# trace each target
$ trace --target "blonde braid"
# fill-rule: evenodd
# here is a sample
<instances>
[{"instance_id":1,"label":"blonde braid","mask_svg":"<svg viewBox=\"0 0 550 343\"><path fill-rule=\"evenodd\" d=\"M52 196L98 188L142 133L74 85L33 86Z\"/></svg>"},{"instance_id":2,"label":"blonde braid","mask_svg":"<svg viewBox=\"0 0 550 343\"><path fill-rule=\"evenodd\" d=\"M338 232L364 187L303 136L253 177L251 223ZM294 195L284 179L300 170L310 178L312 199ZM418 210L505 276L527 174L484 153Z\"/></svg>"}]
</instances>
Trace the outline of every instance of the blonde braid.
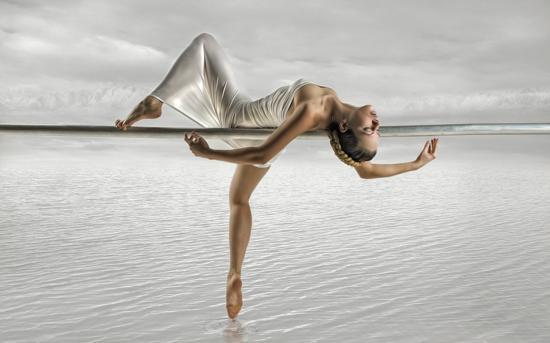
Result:
<instances>
[{"instance_id":1,"label":"blonde braid","mask_svg":"<svg viewBox=\"0 0 550 343\"><path fill-rule=\"evenodd\" d=\"M328 135L330 139L330 143L335 154L340 160L348 165L355 167L359 166L362 164L361 163L352 159L348 154L344 152L339 142L339 138L336 132L336 130L330 129L328 131Z\"/></svg>"}]
</instances>

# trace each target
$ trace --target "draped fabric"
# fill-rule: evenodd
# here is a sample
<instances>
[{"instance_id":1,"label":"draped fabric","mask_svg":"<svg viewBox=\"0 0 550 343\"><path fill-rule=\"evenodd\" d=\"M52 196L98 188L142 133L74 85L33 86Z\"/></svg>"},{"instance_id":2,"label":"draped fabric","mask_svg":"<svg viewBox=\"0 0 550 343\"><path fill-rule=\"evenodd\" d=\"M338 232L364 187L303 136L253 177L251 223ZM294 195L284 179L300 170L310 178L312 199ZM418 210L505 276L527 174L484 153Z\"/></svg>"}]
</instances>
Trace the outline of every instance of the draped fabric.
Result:
<instances>
[{"instance_id":1,"label":"draped fabric","mask_svg":"<svg viewBox=\"0 0 550 343\"><path fill-rule=\"evenodd\" d=\"M202 127L240 128L276 128L285 120L296 91L302 86L311 82L301 78L288 85L280 87L267 96L254 100L244 93L239 91L227 56L215 37L207 33L200 33L178 57L163 80L150 94L184 115ZM240 148L250 146L256 146L262 143L262 139L238 139L225 138L220 139L231 148ZM262 168L269 167L287 149L283 149L267 163L253 165Z\"/></svg>"}]
</instances>

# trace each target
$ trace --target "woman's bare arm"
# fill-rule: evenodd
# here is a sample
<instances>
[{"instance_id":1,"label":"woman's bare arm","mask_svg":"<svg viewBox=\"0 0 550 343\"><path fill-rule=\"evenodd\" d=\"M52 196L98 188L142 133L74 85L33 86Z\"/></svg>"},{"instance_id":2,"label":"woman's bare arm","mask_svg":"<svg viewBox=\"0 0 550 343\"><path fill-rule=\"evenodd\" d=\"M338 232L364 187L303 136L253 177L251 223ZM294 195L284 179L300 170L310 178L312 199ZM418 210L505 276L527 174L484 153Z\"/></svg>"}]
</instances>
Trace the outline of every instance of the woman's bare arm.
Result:
<instances>
[{"instance_id":1,"label":"woman's bare arm","mask_svg":"<svg viewBox=\"0 0 550 343\"><path fill-rule=\"evenodd\" d=\"M319 102L308 101L300 104L276 130L258 147L260 154L261 163L267 163L287 145L302 133L309 131L316 126L316 119L321 111L325 110L325 105L323 101Z\"/></svg>"},{"instance_id":2,"label":"woman's bare arm","mask_svg":"<svg viewBox=\"0 0 550 343\"><path fill-rule=\"evenodd\" d=\"M394 164L375 164L368 162L362 162L360 166L356 167L355 168L358 174L361 178L368 179L386 177L388 177L411 171L416 170L420 168L420 164L416 161L407 162Z\"/></svg>"},{"instance_id":3,"label":"woman's bare arm","mask_svg":"<svg viewBox=\"0 0 550 343\"><path fill-rule=\"evenodd\" d=\"M240 164L260 164L261 157L257 146L252 146L250 147L246 147L233 149L229 149L219 150L211 149L203 156L209 159L224 161Z\"/></svg>"},{"instance_id":4,"label":"woman's bare arm","mask_svg":"<svg viewBox=\"0 0 550 343\"><path fill-rule=\"evenodd\" d=\"M368 162L363 162L358 166L355 169L360 177L366 179L388 177L419 169L431 161L436 158L436 149L438 141L438 138L434 138L424 144L423 149L415 161L393 164L375 164Z\"/></svg>"},{"instance_id":5,"label":"woman's bare arm","mask_svg":"<svg viewBox=\"0 0 550 343\"><path fill-rule=\"evenodd\" d=\"M322 106L312 102L304 102L298 106L294 112L278 127L271 134L261 145L257 146L225 150L205 149L201 156L212 159L242 164L264 164L269 161L295 138L301 134L310 130L316 126L315 118L317 118L317 112L323 110Z\"/></svg>"}]
</instances>

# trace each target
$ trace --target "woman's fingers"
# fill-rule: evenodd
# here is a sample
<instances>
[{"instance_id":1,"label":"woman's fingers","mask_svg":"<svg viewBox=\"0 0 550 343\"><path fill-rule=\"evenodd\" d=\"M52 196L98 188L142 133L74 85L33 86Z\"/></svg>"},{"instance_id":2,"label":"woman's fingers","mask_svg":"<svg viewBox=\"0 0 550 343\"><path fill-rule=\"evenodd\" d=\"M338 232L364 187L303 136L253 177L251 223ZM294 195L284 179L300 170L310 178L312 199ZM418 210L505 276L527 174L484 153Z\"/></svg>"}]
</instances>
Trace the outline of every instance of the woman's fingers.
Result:
<instances>
[{"instance_id":1,"label":"woman's fingers","mask_svg":"<svg viewBox=\"0 0 550 343\"><path fill-rule=\"evenodd\" d=\"M194 131L192 133L192 141L195 142L199 142L203 140L202 136L201 136L197 133Z\"/></svg>"},{"instance_id":2,"label":"woman's fingers","mask_svg":"<svg viewBox=\"0 0 550 343\"><path fill-rule=\"evenodd\" d=\"M426 153L426 154L435 156L436 147L437 147L438 138L433 138L425 142L425 144L422 153Z\"/></svg>"},{"instance_id":3,"label":"woman's fingers","mask_svg":"<svg viewBox=\"0 0 550 343\"><path fill-rule=\"evenodd\" d=\"M186 142L189 144L195 143L199 141L201 137L194 131L193 130L189 136L188 137L188 133L184 133L184 137Z\"/></svg>"},{"instance_id":4,"label":"woman's fingers","mask_svg":"<svg viewBox=\"0 0 550 343\"><path fill-rule=\"evenodd\" d=\"M185 140L190 146L193 142L194 144L194 136L192 134L188 136L187 137L187 132L185 135Z\"/></svg>"},{"instance_id":5,"label":"woman's fingers","mask_svg":"<svg viewBox=\"0 0 550 343\"><path fill-rule=\"evenodd\" d=\"M435 159L435 154L438 140L437 138L433 138L431 141L430 155L431 154Z\"/></svg>"}]
</instances>

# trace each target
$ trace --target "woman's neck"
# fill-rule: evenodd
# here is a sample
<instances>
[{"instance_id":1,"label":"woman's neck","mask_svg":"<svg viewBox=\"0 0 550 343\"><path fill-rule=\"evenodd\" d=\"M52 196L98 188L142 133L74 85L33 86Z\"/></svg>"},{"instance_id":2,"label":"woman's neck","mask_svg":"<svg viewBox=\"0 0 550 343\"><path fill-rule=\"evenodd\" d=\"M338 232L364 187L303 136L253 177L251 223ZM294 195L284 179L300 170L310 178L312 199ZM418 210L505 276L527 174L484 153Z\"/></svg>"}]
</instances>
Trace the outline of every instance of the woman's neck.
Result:
<instances>
[{"instance_id":1,"label":"woman's neck","mask_svg":"<svg viewBox=\"0 0 550 343\"><path fill-rule=\"evenodd\" d=\"M323 129L327 130L332 123L339 123L345 119L349 123L351 116L354 111L358 109L358 107L340 101L340 100L336 99L333 106L331 111L325 115L325 117L321 119L320 126L319 124L318 129Z\"/></svg>"}]
</instances>

